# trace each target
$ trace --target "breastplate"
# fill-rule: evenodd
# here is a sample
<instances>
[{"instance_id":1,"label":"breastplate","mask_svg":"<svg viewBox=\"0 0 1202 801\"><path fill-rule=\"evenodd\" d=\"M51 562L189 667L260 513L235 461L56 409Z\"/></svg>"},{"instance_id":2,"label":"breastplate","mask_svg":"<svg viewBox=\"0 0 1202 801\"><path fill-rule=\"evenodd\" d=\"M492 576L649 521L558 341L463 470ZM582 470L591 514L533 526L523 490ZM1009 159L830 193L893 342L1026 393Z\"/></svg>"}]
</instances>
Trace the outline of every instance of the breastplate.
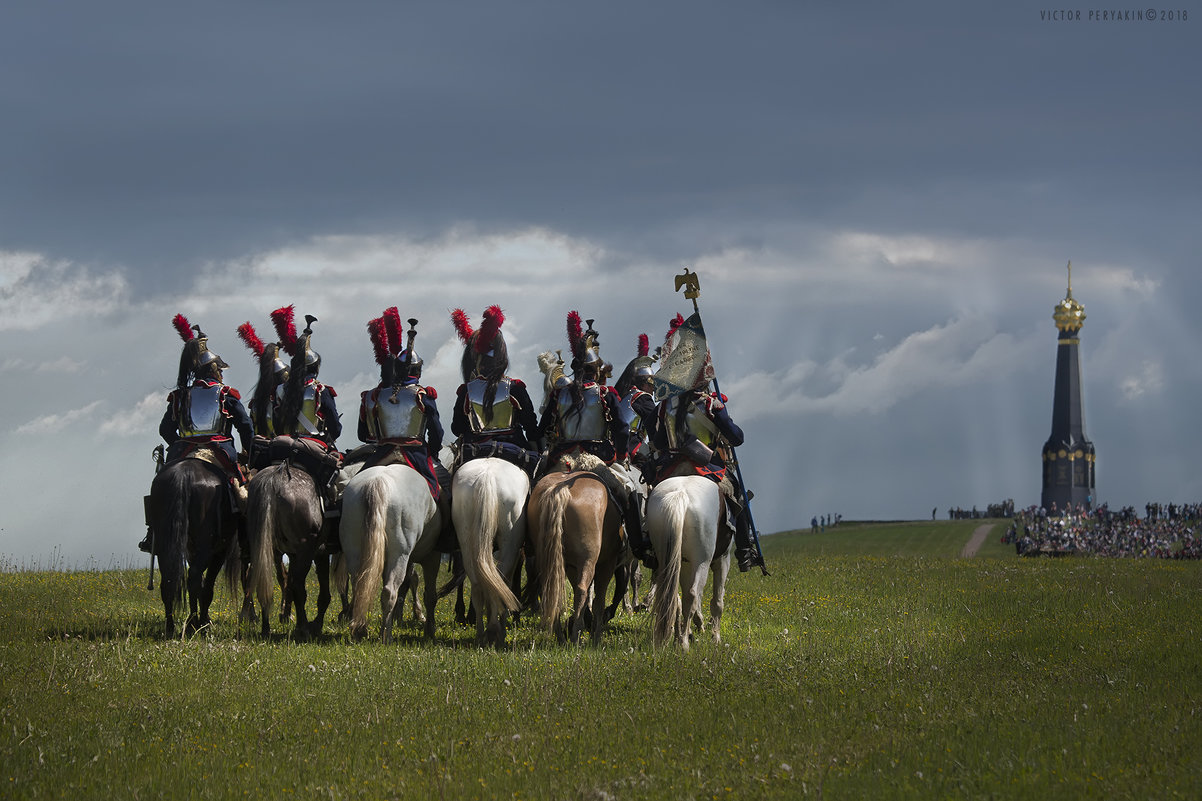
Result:
<instances>
[{"instance_id":1,"label":"breastplate","mask_svg":"<svg viewBox=\"0 0 1202 801\"><path fill-rule=\"evenodd\" d=\"M678 407L679 398L672 398L667 404L664 420L666 425L669 448L676 449L680 447L684 434L691 434L708 447L713 448L718 438L718 432L714 424L699 406L692 402L684 420L684 432L678 430L676 411Z\"/></svg>"},{"instance_id":2,"label":"breastplate","mask_svg":"<svg viewBox=\"0 0 1202 801\"><path fill-rule=\"evenodd\" d=\"M601 387L594 385L583 390L583 403L579 410L579 414L572 410L572 395L569 388L565 387L558 392L556 399L559 414L561 439L569 441L594 440L606 440L608 436L604 402L601 396Z\"/></svg>"},{"instance_id":3,"label":"breastplate","mask_svg":"<svg viewBox=\"0 0 1202 801\"><path fill-rule=\"evenodd\" d=\"M299 429L308 435L316 435L324 433L325 427L324 422L318 414L318 397L317 386L314 382L305 387L298 423Z\"/></svg>"},{"instance_id":4,"label":"breastplate","mask_svg":"<svg viewBox=\"0 0 1202 801\"><path fill-rule=\"evenodd\" d=\"M627 395L618 402L617 406L619 419L631 432L641 436L644 428L642 418L638 415L633 406L633 402L639 393L639 390L631 390Z\"/></svg>"},{"instance_id":5,"label":"breastplate","mask_svg":"<svg viewBox=\"0 0 1202 801\"><path fill-rule=\"evenodd\" d=\"M408 439L422 439L425 426L425 412L419 401L417 385L399 388L393 403L391 389L383 388L376 393L375 415L377 423L379 438L383 440Z\"/></svg>"},{"instance_id":6,"label":"breastplate","mask_svg":"<svg viewBox=\"0 0 1202 801\"><path fill-rule=\"evenodd\" d=\"M511 395L511 380L507 378L500 380L497 384L491 412L491 418L486 419L485 410L485 393L488 383L483 379L476 378L467 384L466 392L470 407L470 421L473 431L480 433L508 430L513 427L514 410Z\"/></svg>"},{"instance_id":7,"label":"breastplate","mask_svg":"<svg viewBox=\"0 0 1202 801\"><path fill-rule=\"evenodd\" d=\"M180 418L180 436L187 437L220 435L226 433L225 418L221 410L221 396L222 384L202 385L189 388L189 407Z\"/></svg>"}]
</instances>

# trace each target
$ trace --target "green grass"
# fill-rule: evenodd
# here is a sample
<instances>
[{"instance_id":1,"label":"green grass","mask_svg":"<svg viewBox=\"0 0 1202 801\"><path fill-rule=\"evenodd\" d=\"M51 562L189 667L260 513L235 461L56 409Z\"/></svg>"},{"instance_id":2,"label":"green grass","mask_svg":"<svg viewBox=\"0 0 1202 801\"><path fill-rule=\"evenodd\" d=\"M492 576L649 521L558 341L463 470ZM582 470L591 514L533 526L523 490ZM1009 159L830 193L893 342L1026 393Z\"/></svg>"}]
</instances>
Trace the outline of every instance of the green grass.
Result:
<instances>
[{"instance_id":1,"label":"green grass","mask_svg":"<svg viewBox=\"0 0 1202 801\"><path fill-rule=\"evenodd\" d=\"M436 643L424 643L408 622L392 646L348 642L345 625L333 624L322 643L264 642L237 630L234 603L220 595L211 637L163 642L157 600L145 590L146 572L0 574L0 796L18 798L192 797L641 799L646 798L1195 798L1202 792L1202 564L1094 559L1019 559L992 534L978 559L954 559L978 521L844 527L822 534L778 535L764 539L772 575L732 574L721 647L703 640L688 654L650 648L646 614L617 619L599 649L559 647L525 620L512 634L513 649L501 654L472 649L472 633L451 623L449 602L440 606Z\"/></svg>"}]
</instances>

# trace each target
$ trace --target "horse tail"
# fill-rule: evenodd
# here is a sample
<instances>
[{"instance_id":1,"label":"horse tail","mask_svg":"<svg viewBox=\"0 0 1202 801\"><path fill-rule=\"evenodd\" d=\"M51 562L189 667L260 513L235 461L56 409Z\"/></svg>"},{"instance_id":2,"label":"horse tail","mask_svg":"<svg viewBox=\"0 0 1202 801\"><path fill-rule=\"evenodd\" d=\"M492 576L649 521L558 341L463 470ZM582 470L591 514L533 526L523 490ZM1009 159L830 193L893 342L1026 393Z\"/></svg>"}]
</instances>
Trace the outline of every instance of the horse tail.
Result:
<instances>
[{"instance_id":1,"label":"horse tail","mask_svg":"<svg viewBox=\"0 0 1202 801\"><path fill-rule=\"evenodd\" d=\"M377 476L367 483L363 492L364 513L362 538L363 549L360 568L354 579L351 628L353 632L366 633L369 604L379 598L384 566L386 531L389 496L385 480Z\"/></svg>"},{"instance_id":2,"label":"horse tail","mask_svg":"<svg viewBox=\"0 0 1202 801\"><path fill-rule=\"evenodd\" d=\"M659 555L660 566L655 575L656 591L652 609L653 631L653 643L657 646L669 641L675 634L681 612L681 600L679 592L681 567L683 531L690 498L685 489L669 489L659 500L659 511L662 515L665 538L662 544L664 552Z\"/></svg>"},{"instance_id":3,"label":"horse tail","mask_svg":"<svg viewBox=\"0 0 1202 801\"><path fill-rule=\"evenodd\" d=\"M559 618L564 601L564 589L563 518L571 497L571 486L565 482L553 487L543 495L540 513L540 529L542 533L542 540L539 545L538 563L540 575L541 603L541 619L544 626L550 629Z\"/></svg>"},{"instance_id":4,"label":"horse tail","mask_svg":"<svg viewBox=\"0 0 1202 801\"><path fill-rule=\"evenodd\" d=\"M481 473L479 482L475 485L478 489L474 501L473 514L468 529L474 539L464 551L465 558L472 561L476 578L473 587L473 591L480 591L487 605L498 612L503 605L510 612L520 609L520 603L497 568L493 554L493 543L499 527L499 494L496 477L488 471Z\"/></svg>"},{"instance_id":5,"label":"horse tail","mask_svg":"<svg viewBox=\"0 0 1202 801\"><path fill-rule=\"evenodd\" d=\"M185 578L185 557L192 502L192 491L191 482L181 469L176 469L167 478L167 500L166 508L153 527L159 536L166 535L158 549L161 576L161 595L164 606L174 611L180 604L187 585Z\"/></svg>"},{"instance_id":6,"label":"horse tail","mask_svg":"<svg viewBox=\"0 0 1202 801\"><path fill-rule=\"evenodd\" d=\"M276 470L262 471L249 494L247 514L248 535L250 539L251 563L249 586L258 600L263 619L267 620L271 611L274 592L275 566L275 521L274 506L279 490L276 484Z\"/></svg>"}]
</instances>

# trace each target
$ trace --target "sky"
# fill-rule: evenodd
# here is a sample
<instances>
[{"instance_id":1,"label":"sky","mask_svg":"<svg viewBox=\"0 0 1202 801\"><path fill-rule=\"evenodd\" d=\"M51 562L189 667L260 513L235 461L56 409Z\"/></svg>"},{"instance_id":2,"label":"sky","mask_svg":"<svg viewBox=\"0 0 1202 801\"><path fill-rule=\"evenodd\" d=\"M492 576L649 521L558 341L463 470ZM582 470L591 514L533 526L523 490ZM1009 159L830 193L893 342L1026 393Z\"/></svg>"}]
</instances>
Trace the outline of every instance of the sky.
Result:
<instances>
[{"instance_id":1,"label":"sky","mask_svg":"<svg viewBox=\"0 0 1202 801\"><path fill-rule=\"evenodd\" d=\"M719 382L747 439L738 454L762 534L806 527L816 514L855 519L920 519L1012 498L1020 508L1040 501L1040 451L1050 432L1057 334L1051 315L1069 280L1087 315L1080 339L1087 435L1097 447L1097 498L1113 506L1202 501L1196 411L1200 390L1197 253L1201 252L1202 8L1191 2L1154 11L1026 3L546 2L352 3L62 3L6 8L0 34L0 370L0 564L4 567L141 565L142 501L153 475L152 449L182 348L170 319L182 312L231 366L225 380L249 397L258 372L234 330L248 320L267 338L270 310L288 304L317 317L313 341L348 428L338 445L352 449L359 393L377 382L365 323L391 305L418 322L425 381L449 398L461 381L450 310L462 306L477 324L487 305L503 307L513 375L538 386L537 353L566 348L566 312L595 319L603 356L621 370L643 332L661 343L671 317L692 308L673 283L686 266L701 277L700 305Z\"/></svg>"}]
</instances>

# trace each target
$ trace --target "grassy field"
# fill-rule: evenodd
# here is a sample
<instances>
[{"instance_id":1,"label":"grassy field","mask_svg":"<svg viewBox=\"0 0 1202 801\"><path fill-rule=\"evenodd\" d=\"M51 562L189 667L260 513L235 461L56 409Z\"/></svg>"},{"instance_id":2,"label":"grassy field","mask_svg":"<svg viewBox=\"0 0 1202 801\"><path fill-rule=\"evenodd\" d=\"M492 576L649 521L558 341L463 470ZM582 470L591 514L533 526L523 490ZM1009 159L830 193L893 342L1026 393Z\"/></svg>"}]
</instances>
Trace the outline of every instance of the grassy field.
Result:
<instances>
[{"instance_id":1,"label":"grassy field","mask_svg":"<svg viewBox=\"0 0 1202 801\"><path fill-rule=\"evenodd\" d=\"M262 642L237 628L234 603L220 596L211 637L161 641L161 612L142 571L2 574L0 586L0 796L12 798L115 798L189 797L639 799L818 798L1198 798L1202 790L1202 565L1197 563L1088 559L1017 559L994 530L976 559L955 558L980 521L848 525L819 534L790 533L764 539L772 576L731 575L722 646L703 640L689 654L651 649L646 614L616 619L601 648L561 648L523 620L505 654L472 649L472 632L455 625L444 602L435 643L423 642L408 622L393 645L348 642L345 625L334 623L321 643Z\"/></svg>"}]
</instances>

